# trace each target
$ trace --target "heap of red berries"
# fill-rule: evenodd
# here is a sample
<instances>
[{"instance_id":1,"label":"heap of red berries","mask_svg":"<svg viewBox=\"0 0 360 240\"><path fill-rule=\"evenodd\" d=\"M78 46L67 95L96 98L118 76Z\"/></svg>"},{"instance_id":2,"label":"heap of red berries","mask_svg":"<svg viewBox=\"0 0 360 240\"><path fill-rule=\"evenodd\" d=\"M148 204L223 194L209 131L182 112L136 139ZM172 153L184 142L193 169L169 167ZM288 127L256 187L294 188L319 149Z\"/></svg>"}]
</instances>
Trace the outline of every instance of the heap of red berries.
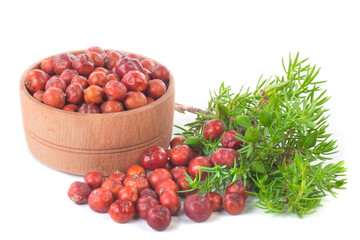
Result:
<instances>
[{"instance_id":1,"label":"heap of red berries","mask_svg":"<svg viewBox=\"0 0 360 240\"><path fill-rule=\"evenodd\" d=\"M165 66L156 63L152 60L148 58L144 58L133 53L121 52L111 50L107 51L99 47L90 47L83 53L76 55L69 53L64 53L46 58L41 61L39 69L34 69L29 72L25 79L25 85L29 93L36 99L49 106L68 111L84 113L111 113L138 108L146 105L154 101L165 94L170 76L170 72Z\"/></svg>"},{"instance_id":2,"label":"heap of red berries","mask_svg":"<svg viewBox=\"0 0 360 240\"><path fill-rule=\"evenodd\" d=\"M75 204L87 203L93 211L101 213L108 212L113 220L120 223L124 223L135 217L145 219L150 227L160 231L166 229L171 221L171 216L177 215L181 207L180 197L185 198L183 206L185 215L193 221L202 222L210 218L213 212L222 208L230 214L235 215L243 211L248 194L248 188L239 180L227 187L223 196L217 192L210 192L204 196L199 194L195 190L189 191L187 176L194 178L199 174L199 166L210 167L216 164L221 165L233 166L234 160L238 157L235 149L239 148L242 143L234 137L237 133L232 131L224 133L224 128L220 120L210 120L204 130L204 136L213 139L222 137L223 147L211 155L209 159L203 156L198 156L197 149L192 149L188 146L183 144L186 138L182 136L174 137L170 143L170 149L166 150L158 146L149 147L143 154L141 160L142 166L134 165L128 168L125 173L117 171L113 173L106 179L102 173L96 172L89 172L84 177L84 182L76 182L71 185L67 195ZM205 180L206 174L201 178Z\"/></svg>"}]
</instances>

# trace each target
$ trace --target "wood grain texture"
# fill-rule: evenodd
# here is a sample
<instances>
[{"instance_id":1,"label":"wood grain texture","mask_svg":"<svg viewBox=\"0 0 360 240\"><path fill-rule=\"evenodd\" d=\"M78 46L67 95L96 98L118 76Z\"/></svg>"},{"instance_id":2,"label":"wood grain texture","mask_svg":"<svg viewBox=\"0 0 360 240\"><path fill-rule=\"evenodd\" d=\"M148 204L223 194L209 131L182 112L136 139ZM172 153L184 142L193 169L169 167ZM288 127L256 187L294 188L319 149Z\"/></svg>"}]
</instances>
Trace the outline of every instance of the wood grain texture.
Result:
<instances>
[{"instance_id":1,"label":"wood grain texture","mask_svg":"<svg viewBox=\"0 0 360 240\"><path fill-rule=\"evenodd\" d=\"M133 164L140 164L142 154L147 147L158 145L167 148L171 139L173 124L175 87L173 78L171 74L167 92L153 103L137 109L117 113L103 114L86 114L69 112L50 107L34 99L28 92L24 84L24 79L29 71L39 67L39 61L28 68L23 74L20 81L20 95L24 130L26 139L29 149L35 157L47 165L58 170L74 174L83 175L90 171L100 171L107 175L116 170L124 171ZM84 51L73 51L72 54L76 55Z\"/></svg>"}]
</instances>

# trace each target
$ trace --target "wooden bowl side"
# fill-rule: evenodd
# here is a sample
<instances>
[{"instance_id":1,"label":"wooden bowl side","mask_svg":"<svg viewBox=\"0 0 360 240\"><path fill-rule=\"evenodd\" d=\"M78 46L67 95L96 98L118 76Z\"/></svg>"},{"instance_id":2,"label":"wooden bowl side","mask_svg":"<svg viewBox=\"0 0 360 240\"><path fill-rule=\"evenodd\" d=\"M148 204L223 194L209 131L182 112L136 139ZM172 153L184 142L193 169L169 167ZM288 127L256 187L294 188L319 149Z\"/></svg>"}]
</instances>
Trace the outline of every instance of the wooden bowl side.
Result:
<instances>
[{"instance_id":1,"label":"wooden bowl side","mask_svg":"<svg viewBox=\"0 0 360 240\"><path fill-rule=\"evenodd\" d=\"M85 114L68 112L47 106L33 98L28 92L24 84L24 79L29 71L39 67L40 61L31 66L25 71L20 80L20 94L24 129L27 143L30 150L37 159L54 168L65 172L82 175L90 171L100 171L107 175L113 171L118 170L124 171L131 165L140 163L142 154L147 147L158 145L167 148L172 135L175 89L173 76L171 75L167 91L164 95L149 105L136 109L118 113L104 114ZM84 51L74 51L75 55Z\"/></svg>"}]
</instances>

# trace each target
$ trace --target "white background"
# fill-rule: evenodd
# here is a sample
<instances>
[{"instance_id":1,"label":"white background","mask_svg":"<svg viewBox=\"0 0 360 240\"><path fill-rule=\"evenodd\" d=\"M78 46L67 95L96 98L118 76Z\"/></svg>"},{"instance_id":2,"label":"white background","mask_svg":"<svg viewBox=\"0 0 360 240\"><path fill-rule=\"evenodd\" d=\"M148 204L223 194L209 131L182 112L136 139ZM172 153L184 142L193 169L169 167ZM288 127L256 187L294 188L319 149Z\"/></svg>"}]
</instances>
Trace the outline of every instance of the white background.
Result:
<instances>
[{"instance_id":1,"label":"white background","mask_svg":"<svg viewBox=\"0 0 360 240\"><path fill-rule=\"evenodd\" d=\"M340 239L358 239L359 197L359 107L360 23L359 8L354 1L143 1L63 1L2 1L0 5L0 17L1 117L0 146L1 150L0 231L1 239L91 239L156 238L186 238L197 239L201 237L230 237L236 239ZM299 220L296 216L266 214L251 205L250 199L242 215L231 216L224 212L216 213L205 223L193 223L183 215L174 218L166 232L158 233L149 228L143 220L132 221L126 224L118 224L112 221L108 214L96 214L86 206L77 206L69 200L66 193L70 184L82 177L63 173L47 167L32 156L28 149L24 138L19 100L18 81L23 71L32 63L54 53L86 48L95 45L105 48L131 51L151 57L167 65L176 78L176 102L206 108L209 90L217 89L222 81L236 90L243 85L253 88L262 73L265 77L282 74L281 58L300 51L300 58L310 57L310 62L322 67L318 80L329 80L324 86L332 97L327 106L331 113L329 129L338 141L339 153L334 156L336 162L345 159L348 170L347 190L341 191L337 198L328 197L316 213ZM182 124L193 119L190 114L184 115L175 113L175 124Z\"/></svg>"}]
</instances>

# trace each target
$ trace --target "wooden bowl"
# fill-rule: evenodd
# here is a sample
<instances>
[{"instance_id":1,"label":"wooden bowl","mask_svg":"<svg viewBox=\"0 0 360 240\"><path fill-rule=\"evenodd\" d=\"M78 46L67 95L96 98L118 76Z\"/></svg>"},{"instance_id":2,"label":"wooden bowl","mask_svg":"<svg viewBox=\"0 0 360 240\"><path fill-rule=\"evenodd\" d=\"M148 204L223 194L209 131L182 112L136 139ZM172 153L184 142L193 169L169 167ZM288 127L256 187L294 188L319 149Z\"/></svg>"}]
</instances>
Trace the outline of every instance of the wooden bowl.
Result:
<instances>
[{"instance_id":1,"label":"wooden bowl","mask_svg":"<svg viewBox=\"0 0 360 240\"><path fill-rule=\"evenodd\" d=\"M20 81L20 93L23 123L27 145L34 156L47 165L61 171L73 174L83 175L90 171L99 171L107 175L117 170L124 171L131 165L141 163L141 156L146 148L156 145L161 146L166 149L171 139L173 126L174 104L175 89L173 76L171 75L167 91L164 95L151 104L135 109L117 113L99 114L89 114L63 111L46 105L33 98L26 89L24 82L26 76L30 70L39 68L40 61L30 66L22 75ZM75 56L85 51L72 51Z\"/></svg>"}]
</instances>

